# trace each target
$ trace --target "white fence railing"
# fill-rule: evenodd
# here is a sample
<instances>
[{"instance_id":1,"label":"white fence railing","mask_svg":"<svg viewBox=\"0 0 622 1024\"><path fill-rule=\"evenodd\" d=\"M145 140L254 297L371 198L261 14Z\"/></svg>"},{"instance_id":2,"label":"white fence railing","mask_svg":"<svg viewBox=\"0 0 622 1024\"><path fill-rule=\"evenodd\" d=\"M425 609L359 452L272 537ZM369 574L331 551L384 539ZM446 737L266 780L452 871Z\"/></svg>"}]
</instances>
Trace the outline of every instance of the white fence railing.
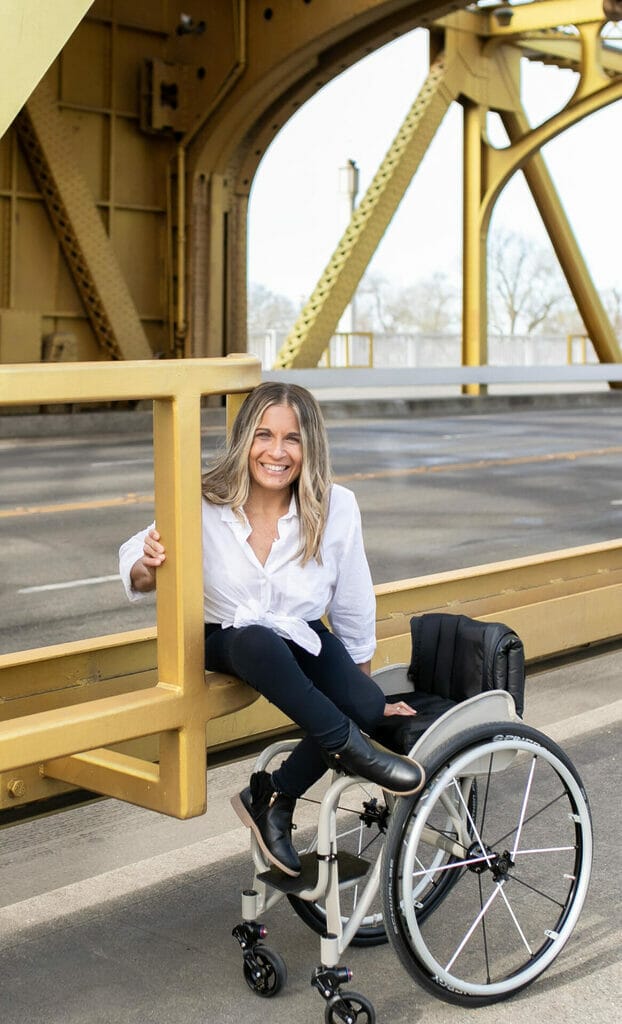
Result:
<instances>
[{"instance_id":1,"label":"white fence railing","mask_svg":"<svg viewBox=\"0 0 622 1024\"><path fill-rule=\"evenodd\" d=\"M580 336L551 336L490 336L488 340L488 364L496 366L561 366L565 364L597 364L598 360L591 341ZM461 363L461 338L457 335L390 334L374 333L373 338L373 368L459 367ZM271 370L287 335L286 331L271 330L250 335L247 349L260 359L264 370ZM347 352L350 356L350 364L367 364L368 339L354 335ZM330 367L348 366L345 358L346 348L341 336L330 340Z\"/></svg>"}]
</instances>

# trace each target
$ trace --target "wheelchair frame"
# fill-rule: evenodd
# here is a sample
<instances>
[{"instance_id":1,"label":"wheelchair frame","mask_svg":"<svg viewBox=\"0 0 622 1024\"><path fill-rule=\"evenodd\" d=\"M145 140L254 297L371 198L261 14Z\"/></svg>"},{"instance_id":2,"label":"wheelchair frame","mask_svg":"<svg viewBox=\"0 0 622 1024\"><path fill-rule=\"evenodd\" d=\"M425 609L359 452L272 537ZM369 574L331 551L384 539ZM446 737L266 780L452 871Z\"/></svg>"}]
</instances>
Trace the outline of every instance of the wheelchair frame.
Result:
<instances>
[{"instance_id":1,"label":"wheelchair frame","mask_svg":"<svg viewBox=\"0 0 622 1024\"><path fill-rule=\"evenodd\" d=\"M304 866L300 878L290 878L269 865L251 832L251 849L255 872L252 887L242 893L242 923L232 930L243 951L245 981L259 996L274 996L286 981L286 968L281 956L260 942L266 931L257 920L287 894L312 905L320 900L325 908L326 934L320 937L320 965L314 970L311 982L325 1000L325 1022L373 1022L376 1018L372 1004L364 996L341 988L352 978L348 968L339 966L340 957L355 939L373 901L382 888L384 923L388 936L404 966L416 980L442 999L463 1005L480 1005L506 998L535 979L560 952L575 925L587 892L592 856L592 844L589 806L575 769L548 738L522 724L509 693L499 690L481 693L458 704L430 725L410 752L429 772L423 791L410 798L390 798L392 809L383 851L372 866L340 851L336 814L344 792L365 782L357 778L335 774L321 801L317 827L317 842L312 853L300 855ZM447 889L471 874L491 876L490 905L498 895L512 916L512 909L504 891L519 853L548 854L554 857L572 856L572 845L521 851L492 852L478 835L473 806L474 779L481 775L501 773L531 750L533 744L533 773L537 756L544 765L550 759L554 777L565 778L571 810L564 818L574 819L580 853L575 881L560 869L560 877L568 879L568 910L560 914L561 926L547 929L542 947L533 951L517 920L515 926L534 963L499 983L462 981L453 976L453 960L446 967L423 936L417 920L421 891L431 886L429 918L446 895L437 899L432 891L439 879L450 880ZM406 666L394 666L374 676L387 694L397 692L405 677ZM454 791L444 787L444 758L466 764L466 778ZM296 740L273 743L259 755L254 770L265 770L273 758L294 748ZM342 912L341 892L357 884L357 902L348 915ZM451 827L433 830L426 819L439 810ZM430 865L422 860L417 843L427 843L436 851ZM526 811L527 789L516 830L520 836ZM468 931L453 958L460 956L472 933ZM480 758L478 741L487 754Z\"/></svg>"}]
</instances>

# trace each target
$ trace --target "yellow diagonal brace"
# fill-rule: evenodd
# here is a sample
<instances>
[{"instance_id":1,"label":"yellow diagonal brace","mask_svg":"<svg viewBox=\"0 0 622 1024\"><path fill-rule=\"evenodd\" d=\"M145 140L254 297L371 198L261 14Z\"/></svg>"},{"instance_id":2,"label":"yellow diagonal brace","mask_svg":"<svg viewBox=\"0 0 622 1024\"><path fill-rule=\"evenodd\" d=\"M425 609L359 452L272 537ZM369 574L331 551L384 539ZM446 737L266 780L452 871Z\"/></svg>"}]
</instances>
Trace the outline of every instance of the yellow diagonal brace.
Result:
<instances>
[{"instance_id":1,"label":"yellow diagonal brace","mask_svg":"<svg viewBox=\"0 0 622 1024\"><path fill-rule=\"evenodd\" d=\"M556 191L543 158L538 153L523 166L523 172L579 311L597 354L601 362L610 363L622 361L622 353L614 330L595 286ZM512 144L530 132L527 116L522 112L501 112L503 123Z\"/></svg>"},{"instance_id":2,"label":"yellow diagonal brace","mask_svg":"<svg viewBox=\"0 0 622 1024\"><path fill-rule=\"evenodd\" d=\"M0 136L2 136L92 4L92 0L61 0L45 3L40 0L5 0L0 7L0 66L2 70L2 88L0 92Z\"/></svg>"},{"instance_id":3,"label":"yellow diagonal brace","mask_svg":"<svg viewBox=\"0 0 622 1024\"><path fill-rule=\"evenodd\" d=\"M38 87L15 122L23 148L34 176L45 200L49 215L100 346L113 358L138 359L151 358L152 352L118 262L87 183L76 162L70 133L52 97L47 82L43 82Z\"/></svg>"},{"instance_id":4,"label":"yellow diagonal brace","mask_svg":"<svg viewBox=\"0 0 622 1024\"><path fill-rule=\"evenodd\" d=\"M371 259L450 105L458 93L460 79L458 61L447 67L442 54L432 65L425 83L407 115L382 163L309 300L300 315L278 356L275 366L279 368L310 367L317 364Z\"/></svg>"}]
</instances>

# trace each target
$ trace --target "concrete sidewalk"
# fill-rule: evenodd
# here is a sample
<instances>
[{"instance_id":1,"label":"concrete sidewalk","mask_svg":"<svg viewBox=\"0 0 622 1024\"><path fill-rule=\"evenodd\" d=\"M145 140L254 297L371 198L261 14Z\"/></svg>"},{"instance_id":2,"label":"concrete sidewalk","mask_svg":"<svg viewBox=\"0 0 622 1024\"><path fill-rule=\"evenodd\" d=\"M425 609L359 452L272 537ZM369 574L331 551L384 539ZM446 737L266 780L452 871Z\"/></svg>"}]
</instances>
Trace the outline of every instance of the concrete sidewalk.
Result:
<instances>
[{"instance_id":1,"label":"concrete sidewalk","mask_svg":"<svg viewBox=\"0 0 622 1024\"><path fill-rule=\"evenodd\" d=\"M114 834L63 835L63 815L32 823L25 848L0 873L5 905L0 912L0 1015L5 1024L208 1024L320 1023L325 1005L309 985L312 970L319 962L319 940L283 901L267 915L268 943L285 955L290 979L281 994L268 1002L251 993L243 980L240 953L230 929L240 920L240 892L251 880L247 833L228 806L228 797L244 783L251 765L239 763L208 772L208 812L205 818L182 824L107 800L97 806L115 814ZM622 702L619 689L622 654L614 649L529 676L526 720L560 741L580 770L592 803L597 847L591 893L571 942L546 974L512 1001L477 1010L481 1024L523 1021L526 1015L551 1022L615 1020L618 1012L621 990L618 847ZM381 1024L410 1024L424 1019L442 1024L471 1020L470 1012L439 1002L416 986L390 947L348 950L342 959L355 973L350 988L371 998ZM50 870L50 857L66 863L71 846L75 855L74 880L12 903L9 893L17 872ZM107 842L122 853L120 866L89 875L88 864L99 842L105 855ZM147 839L148 855L138 832L153 823ZM45 841L51 827L55 828L55 842ZM175 831L173 847L167 838Z\"/></svg>"}]
</instances>

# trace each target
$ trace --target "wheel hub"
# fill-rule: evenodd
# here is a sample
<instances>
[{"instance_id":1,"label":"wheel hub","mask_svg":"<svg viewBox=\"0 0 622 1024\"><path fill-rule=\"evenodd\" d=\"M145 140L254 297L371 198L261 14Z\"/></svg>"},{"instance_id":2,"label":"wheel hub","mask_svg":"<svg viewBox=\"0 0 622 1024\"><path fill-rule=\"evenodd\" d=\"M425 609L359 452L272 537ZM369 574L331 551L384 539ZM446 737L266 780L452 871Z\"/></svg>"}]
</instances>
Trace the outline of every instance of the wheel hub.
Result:
<instances>
[{"instance_id":1,"label":"wheel hub","mask_svg":"<svg viewBox=\"0 0 622 1024\"><path fill-rule=\"evenodd\" d=\"M369 828L376 825L381 833L385 833L387 828L389 816L388 808L383 803L379 804L378 800L374 796L371 800L363 802L363 811L358 818Z\"/></svg>"},{"instance_id":2,"label":"wheel hub","mask_svg":"<svg viewBox=\"0 0 622 1024\"><path fill-rule=\"evenodd\" d=\"M494 851L489 847L484 847L479 843L473 843L467 852L466 858L468 869L479 876L489 869L496 881L507 881L510 870L515 866L508 849L500 853Z\"/></svg>"}]
</instances>

